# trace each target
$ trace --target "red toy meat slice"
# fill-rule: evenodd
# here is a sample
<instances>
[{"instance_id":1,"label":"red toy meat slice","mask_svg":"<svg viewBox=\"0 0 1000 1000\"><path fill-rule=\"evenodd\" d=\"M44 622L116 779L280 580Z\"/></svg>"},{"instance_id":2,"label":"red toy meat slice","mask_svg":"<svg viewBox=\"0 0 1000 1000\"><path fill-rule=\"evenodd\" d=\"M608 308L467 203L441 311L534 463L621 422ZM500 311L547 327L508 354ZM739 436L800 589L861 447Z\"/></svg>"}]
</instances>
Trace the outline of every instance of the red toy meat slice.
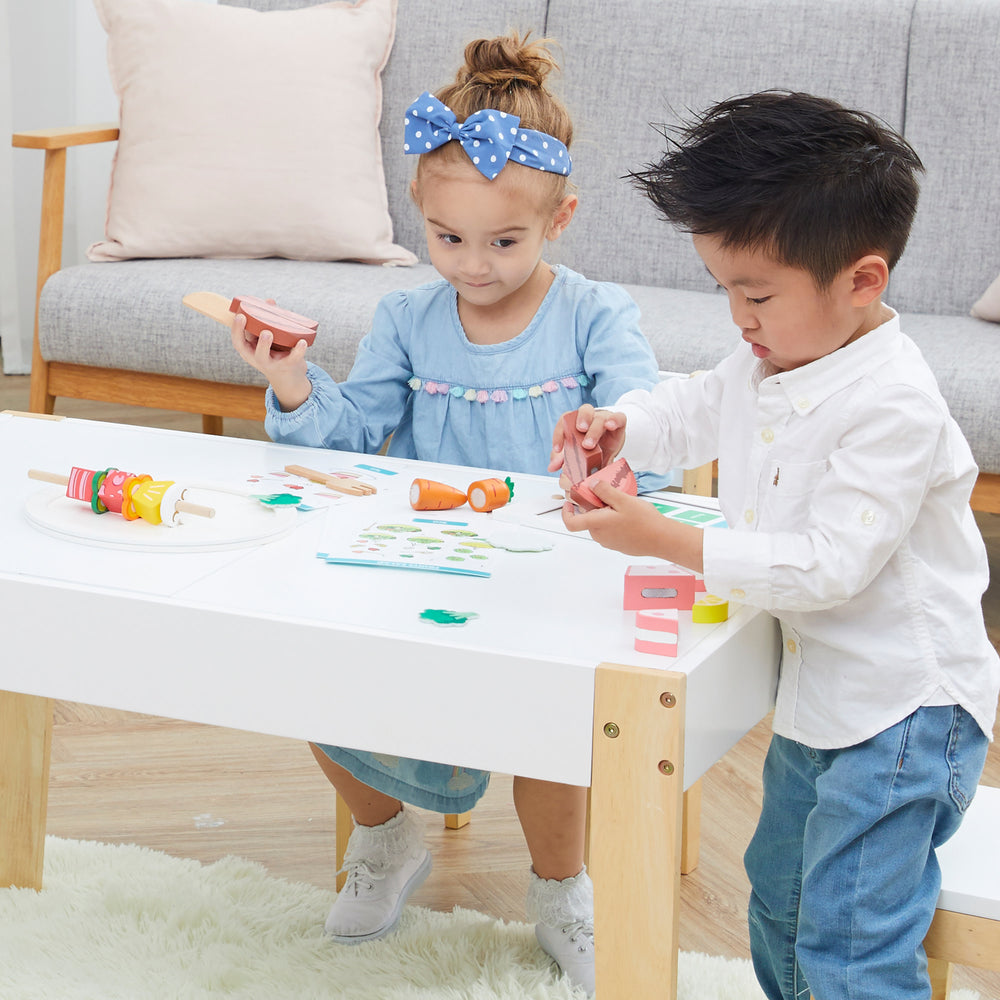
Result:
<instances>
[{"instance_id":1,"label":"red toy meat slice","mask_svg":"<svg viewBox=\"0 0 1000 1000\"><path fill-rule=\"evenodd\" d=\"M314 342L318 327L318 322L309 318L279 307L258 297L248 296L234 297L229 308L232 313L244 315L246 319L246 331L252 336L259 337L264 330L270 330L273 335L273 350L290 350L300 340L304 340L309 346Z\"/></svg>"},{"instance_id":2,"label":"red toy meat slice","mask_svg":"<svg viewBox=\"0 0 1000 1000\"><path fill-rule=\"evenodd\" d=\"M593 492L593 485L599 481L603 481L633 496L637 496L637 484L635 476L625 459L618 459L582 481L573 485L569 491L571 499L581 508L586 511L606 506Z\"/></svg>"},{"instance_id":3,"label":"red toy meat slice","mask_svg":"<svg viewBox=\"0 0 1000 1000\"><path fill-rule=\"evenodd\" d=\"M587 449L582 446L587 434L576 429L576 411L562 415L561 419L564 434L563 445L563 457L564 469L572 484L578 484L602 468L604 464L603 450L599 447Z\"/></svg>"}]
</instances>

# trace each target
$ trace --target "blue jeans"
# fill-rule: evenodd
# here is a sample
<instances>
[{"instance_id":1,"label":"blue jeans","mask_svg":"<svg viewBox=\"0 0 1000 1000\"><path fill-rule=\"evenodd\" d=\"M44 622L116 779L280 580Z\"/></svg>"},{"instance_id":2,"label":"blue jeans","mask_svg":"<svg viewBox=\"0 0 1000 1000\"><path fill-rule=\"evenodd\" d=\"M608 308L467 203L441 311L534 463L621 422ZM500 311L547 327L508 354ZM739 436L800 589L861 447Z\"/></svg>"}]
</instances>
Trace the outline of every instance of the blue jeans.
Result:
<instances>
[{"instance_id":1,"label":"blue jeans","mask_svg":"<svg viewBox=\"0 0 1000 1000\"><path fill-rule=\"evenodd\" d=\"M757 979L769 1000L854 1000L927 1000L931 994L922 942L934 913L941 882L935 849L954 833L975 792L985 760L988 741L971 716L959 706L923 707L899 723L859 745L835 750L816 750L775 734L764 765L762 814L744 860L752 888L749 910L751 948Z\"/></svg>"}]
</instances>

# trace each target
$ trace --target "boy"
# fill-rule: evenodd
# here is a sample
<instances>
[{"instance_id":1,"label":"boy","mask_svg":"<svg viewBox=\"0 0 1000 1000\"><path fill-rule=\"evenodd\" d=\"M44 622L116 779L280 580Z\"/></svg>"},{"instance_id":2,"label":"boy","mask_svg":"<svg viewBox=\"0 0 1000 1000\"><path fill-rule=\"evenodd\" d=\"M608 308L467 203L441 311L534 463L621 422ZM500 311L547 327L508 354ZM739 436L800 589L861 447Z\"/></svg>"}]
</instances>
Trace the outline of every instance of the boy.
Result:
<instances>
[{"instance_id":1,"label":"boy","mask_svg":"<svg viewBox=\"0 0 1000 1000\"><path fill-rule=\"evenodd\" d=\"M898 315L881 302L891 270L903 251L917 203L919 159L905 141L870 116L810 95L766 92L721 103L684 128L659 163L633 176L669 222L689 233L707 269L725 293L744 342L710 373L623 395L612 412L581 407L576 425L609 454L620 452L637 470L693 467L718 457L720 503L733 531L702 531L661 517L650 504L602 485L595 491L609 506L586 514L564 509L566 525L627 554L671 560L705 574L708 591L769 610L781 625L783 644L772 739L765 764L763 815L744 859L752 887L749 917L752 953L759 981L771 1000L926 1000L930 993L922 942L935 908L940 879L934 850L955 831L977 786L995 718L1000 662L985 633L980 602L988 578L985 551L968 503L978 469L917 347L900 331ZM551 469L562 465L562 434L557 427Z\"/></svg>"}]
</instances>

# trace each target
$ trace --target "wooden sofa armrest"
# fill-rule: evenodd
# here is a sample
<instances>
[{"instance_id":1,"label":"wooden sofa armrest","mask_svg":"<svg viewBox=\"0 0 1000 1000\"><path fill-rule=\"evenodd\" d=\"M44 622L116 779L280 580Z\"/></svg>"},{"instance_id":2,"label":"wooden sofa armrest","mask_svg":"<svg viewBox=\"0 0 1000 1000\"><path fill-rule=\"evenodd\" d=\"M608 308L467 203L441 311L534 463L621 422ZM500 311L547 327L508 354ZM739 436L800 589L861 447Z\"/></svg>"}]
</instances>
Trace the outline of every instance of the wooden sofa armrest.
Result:
<instances>
[{"instance_id":1,"label":"wooden sofa armrest","mask_svg":"<svg viewBox=\"0 0 1000 1000\"><path fill-rule=\"evenodd\" d=\"M12 146L21 148L56 149L116 140L120 131L114 122L96 125L76 126L64 128L32 130L17 132L12 135Z\"/></svg>"},{"instance_id":2,"label":"wooden sofa armrest","mask_svg":"<svg viewBox=\"0 0 1000 1000\"><path fill-rule=\"evenodd\" d=\"M38 258L30 404L31 412L52 413L54 400L47 390L46 367L39 348L38 313L38 302L42 288L50 276L61 268L64 224L66 155L67 147L117 140L119 133L117 125L110 124L24 131L12 134L13 147L41 149L45 151Z\"/></svg>"}]
</instances>

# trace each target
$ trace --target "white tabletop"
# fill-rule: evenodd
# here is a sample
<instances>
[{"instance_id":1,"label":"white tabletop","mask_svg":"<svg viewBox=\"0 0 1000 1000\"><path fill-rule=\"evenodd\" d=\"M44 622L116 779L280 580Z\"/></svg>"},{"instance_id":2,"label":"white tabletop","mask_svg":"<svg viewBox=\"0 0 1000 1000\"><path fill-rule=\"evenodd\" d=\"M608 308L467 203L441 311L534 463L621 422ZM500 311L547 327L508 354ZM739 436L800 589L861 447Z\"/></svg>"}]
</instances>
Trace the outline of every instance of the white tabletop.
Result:
<instances>
[{"instance_id":1,"label":"white tabletop","mask_svg":"<svg viewBox=\"0 0 1000 1000\"><path fill-rule=\"evenodd\" d=\"M670 659L633 651L634 614L622 610L624 571L635 560L559 530L558 514L543 516L547 530L510 528L509 517L523 508L525 522L535 523L534 504L554 492L555 480L519 475L504 527L551 542L549 552L492 552L489 579L426 572L327 564L316 556L329 517L348 523L413 519L407 492L414 476L436 479L462 488L490 472L120 425L0 414L0 589L8 641L0 671L0 688L239 728L433 759L580 784L589 784L595 667L603 661L661 668L689 675L685 783L691 783L770 709L776 675L777 649L773 620L766 614L738 608L723 626L682 625L679 657ZM26 478L29 467L67 473L72 466L122 468L180 482L209 481L243 487L250 476L281 470L289 462L326 470L370 464L395 475L370 473L380 492L309 513L292 513L289 533L268 542L214 551L135 551L75 541L43 531L27 517L28 506L62 490ZM479 617L460 628L444 628L421 621L420 612L428 608L476 612ZM488 533L497 520L467 508L441 513Z\"/></svg>"}]
</instances>

